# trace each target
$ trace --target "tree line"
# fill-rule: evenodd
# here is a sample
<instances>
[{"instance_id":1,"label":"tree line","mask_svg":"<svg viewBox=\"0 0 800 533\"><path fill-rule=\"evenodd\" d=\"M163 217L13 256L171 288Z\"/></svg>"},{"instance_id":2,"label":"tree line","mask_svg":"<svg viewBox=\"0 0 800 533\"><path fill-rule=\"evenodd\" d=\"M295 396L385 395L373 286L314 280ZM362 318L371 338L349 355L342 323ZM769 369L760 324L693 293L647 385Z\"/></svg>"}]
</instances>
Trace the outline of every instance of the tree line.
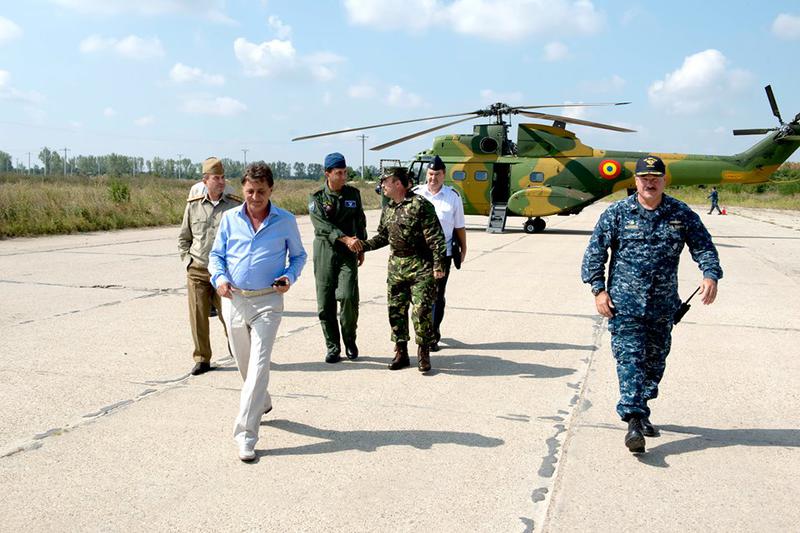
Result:
<instances>
[{"instance_id":1,"label":"tree line","mask_svg":"<svg viewBox=\"0 0 800 533\"><path fill-rule=\"evenodd\" d=\"M108 176L115 177L149 175L161 177L200 180L202 162L195 162L188 158L180 158L176 159L156 157L150 159L113 153L101 156L87 155L64 156L64 152L43 147L38 155L38 162L27 168L19 159L15 167L12 156L8 153L0 150L0 172L46 175ZM271 168L276 179L320 179L325 171L320 163L312 163L275 161L267 163ZM222 158L227 179L240 180L245 168L243 162L227 158ZM379 174L378 167L370 165L365 168L365 180L376 179ZM348 168L349 177L353 180L361 179L361 169Z\"/></svg>"}]
</instances>

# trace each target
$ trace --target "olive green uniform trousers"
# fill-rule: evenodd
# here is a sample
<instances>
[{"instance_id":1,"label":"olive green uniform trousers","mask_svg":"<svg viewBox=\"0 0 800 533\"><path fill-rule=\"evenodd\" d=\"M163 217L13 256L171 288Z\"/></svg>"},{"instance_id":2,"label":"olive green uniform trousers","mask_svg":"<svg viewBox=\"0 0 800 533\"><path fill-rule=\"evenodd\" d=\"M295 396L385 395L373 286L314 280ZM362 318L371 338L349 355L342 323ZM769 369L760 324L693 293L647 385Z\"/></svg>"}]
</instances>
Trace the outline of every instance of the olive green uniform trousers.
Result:
<instances>
[{"instance_id":1,"label":"olive green uniform trousers","mask_svg":"<svg viewBox=\"0 0 800 533\"><path fill-rule=\"evenodd\" d=\"M355 344L359 305L358 274L357 256L353 253L335 250L326 240L314 239L314 270L319 317L328 353L341 354L340 339L343 339L345 346ZM337 302L339 306L337 317Z\"/></svg>"}]
</instances>

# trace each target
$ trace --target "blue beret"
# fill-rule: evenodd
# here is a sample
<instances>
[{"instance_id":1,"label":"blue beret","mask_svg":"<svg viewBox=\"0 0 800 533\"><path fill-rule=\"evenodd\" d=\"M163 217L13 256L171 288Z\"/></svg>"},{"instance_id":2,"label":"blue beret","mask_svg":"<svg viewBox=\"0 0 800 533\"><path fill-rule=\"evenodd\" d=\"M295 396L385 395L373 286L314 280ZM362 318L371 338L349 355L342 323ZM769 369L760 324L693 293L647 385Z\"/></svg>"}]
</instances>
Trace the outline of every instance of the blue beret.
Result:
<instances>
[{"instance_id":1,"label":"blue beret","mask_svg":"<svg viewBox=\"0 0 800 533\"><path fill-rule=\"evenodd\" d=\"M635 173L637 176L646 175L658 175L663 176L665 173L665 165L662 159L656 156L649 155L639 159L636 164Z\"/></svg>"},{"instance_id":2,"label":"blue beret","mask_svg":"<svg viewBox=\"0 0 800 533\"><path fill-rule=\"evenodd\" d=\"M441 158L437 154L433 159L429 161L428 165L428 169L436 171L442 170L446 169L445 165Z\"/></svg>"},{"instance_id":3,"label":"blue beret","mask_svg":"<svg viewBox=\"0 0 800 533\"><path fill-rule=\"evenodd\" d=\"M326 171L331 169L342 168L346 168L346 162L344 157L341 153L336 152L326 155L324 162L324 168Z\"/></svg>"}]
</instances>

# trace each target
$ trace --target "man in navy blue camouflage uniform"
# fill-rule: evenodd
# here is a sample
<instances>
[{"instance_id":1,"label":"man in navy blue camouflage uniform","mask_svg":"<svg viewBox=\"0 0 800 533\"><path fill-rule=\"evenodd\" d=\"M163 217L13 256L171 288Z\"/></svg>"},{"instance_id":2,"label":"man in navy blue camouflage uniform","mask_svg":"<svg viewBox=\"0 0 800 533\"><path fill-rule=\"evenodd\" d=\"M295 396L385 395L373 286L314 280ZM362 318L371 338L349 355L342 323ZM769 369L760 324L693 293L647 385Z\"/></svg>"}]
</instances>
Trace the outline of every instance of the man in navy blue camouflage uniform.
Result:
<instances>
[{"instance_id":1,"label":"man in navy blue camouflage uniform","mask_svg":"<svg viewBox=\"0 0 800 533\"><path fill-rule=\"evenodd\" d=\"M608 319L613 354L617 362L620 396L616 411L628 425L625 444L631 452L644 452L646 436L654 436L658 433L649 420L650 412L647 401L656 398L670 348L674 314L680 308L677 274L681 252L685 243L703 274L700 294L705 305L711 304L715 300L718 281L722 276L718 255L710 235L697 215L685 204L663 193L666 181L664 161L654 155L638 159L636 167L636 194L614 203L600 216L584 256L581 274L583 282L590 284L598 312ZM606 283L605 266L611 249L608 279Z\"/></svg>"}]
</instances>

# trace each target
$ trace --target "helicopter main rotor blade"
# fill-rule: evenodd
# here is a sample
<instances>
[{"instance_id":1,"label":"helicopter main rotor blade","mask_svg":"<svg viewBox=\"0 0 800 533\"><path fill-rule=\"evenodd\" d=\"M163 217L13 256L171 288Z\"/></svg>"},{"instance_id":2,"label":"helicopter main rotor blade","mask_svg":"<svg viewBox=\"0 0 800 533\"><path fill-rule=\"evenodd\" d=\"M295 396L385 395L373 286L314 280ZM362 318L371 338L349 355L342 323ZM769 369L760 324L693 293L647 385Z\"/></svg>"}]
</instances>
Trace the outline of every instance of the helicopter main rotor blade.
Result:
<instances>
[{"instance_id":1,"label":"helicopter main rotor blade","mask_svg":"<svg viewBox=\"0 0 800 533\"><path fill-rule=\"evenodd\" d=\"M633 130L616 126L569 117L535 112L531 112L519 111L520 114L533 118L558 121L604 129L620 132L634 132L637 130Z\"/></svg>"},{"instance_id":2,"label":"helicopter main rotor blade","mask_svg":"<svg viewBox=\"0 0 800 533\"><path fill-rule=\"evenodd\" d=\"M614 106L627 105L632 102L608 102L606 103L590 103L560 104L535 105L531 106L516 106L511 108L515 110L526 109L548 108L557 107L586 107L609 106Z\"/></svg>"},{"instance_id":3,"label":"helicopter main rotor blade","mask_svg":"<svg viewBox=\"0 0 800 533\"><path fill-rule=\"evenodd\" d=\"M775 130L778 128L757 128L753 129L739 129L733 130L733 135L737 136L742 135L758 135L767 133Z\"/></svg>"},{"instance_id":4,"label":"helicopter main rotor blade","mask_svg":"<svg viewBox=\"0 0 800 533\"><path fill-rule=\"evenodd\" d=\"M767 85L765 88L774 116L778 119L781 125L785 124L784 123L781 116L771 85Z\"/></svg>"},{"instance_id":5,"label":"helicopter main rotor blade","mask_svg":"<svg viewBox=\"0 0 800 533\"><path fill-rule=\"evenodd\" d=\"M440 125L421 131L402 137L375 147L370 148L371 151L379 151L392 146L436 130L470 120L471 120L477 117L469 117Z\"/></svg>"},{"instance_id":6,"label":"helicopter main rotor blade","mask_svg":"<svg viewBox=\"0 0 800 533\"><path fill-rule=\"evenodd\" d=\"M357 131L388 126L404 124L437 119L454 117L458 116L473 115L477 116L477 112L467 112L465 113L459 113L436 116L392 122L340 130L304 136L293 138L292 141L302 140L332 135Z\"/></svg>"}]
</instances>

